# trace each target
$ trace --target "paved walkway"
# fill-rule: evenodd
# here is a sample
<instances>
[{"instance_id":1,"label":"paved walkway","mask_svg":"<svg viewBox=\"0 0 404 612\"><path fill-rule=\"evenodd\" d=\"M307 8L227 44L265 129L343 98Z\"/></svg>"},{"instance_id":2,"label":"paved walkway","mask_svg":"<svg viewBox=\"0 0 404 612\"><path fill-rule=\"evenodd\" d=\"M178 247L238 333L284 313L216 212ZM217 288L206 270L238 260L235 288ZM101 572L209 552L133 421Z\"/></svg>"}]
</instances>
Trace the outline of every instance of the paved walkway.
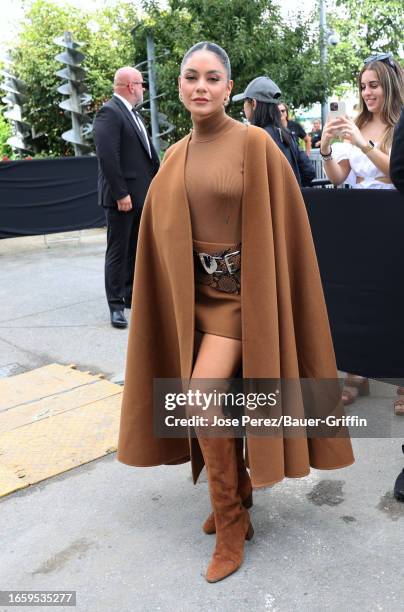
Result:
<instances>
[{"instance_id":1,"label":"paved walkway","mask_svg":"<svg viewBox=\"0 0 404 612\"><path fill-rule=\"evenodd\" d=\"M404 464L400 438L354 439L356 465L343 470L328 472L314 471L305 479L289 480L255 494L252 516L255 530L254 540L246 545L246 559L241 569L233 576L213 586L202 578L215 541L201 532L201 524L210 509L205 478L196 487L191 482L189 464L142 469L125 467L110 455L0 499L0 590L77 590L77 610L85 612L165 612L308 611L402 611L404 596L403 563L404 507L391 496L394 480ZM0 290L2 295L0 317L0 376L11 375L51 363L74 364L81 370L105 374L107 379L119 378L124 370L127 332L110 327L103 287L104 232L85 232L80 242L56 243L46 249L42 238L0 241ZM390 410L395 389L372 382L372 398L360 398L360 410L365 414L383 406Z\"/></svg>"}]
</instances>

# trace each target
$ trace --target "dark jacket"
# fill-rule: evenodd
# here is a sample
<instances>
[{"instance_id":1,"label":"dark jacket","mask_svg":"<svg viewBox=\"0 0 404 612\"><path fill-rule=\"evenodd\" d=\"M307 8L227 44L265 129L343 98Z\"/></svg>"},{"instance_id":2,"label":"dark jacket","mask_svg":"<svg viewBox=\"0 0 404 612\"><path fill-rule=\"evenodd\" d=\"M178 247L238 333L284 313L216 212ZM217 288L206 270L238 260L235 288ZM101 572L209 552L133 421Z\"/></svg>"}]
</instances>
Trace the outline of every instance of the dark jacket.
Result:
<instances>
[{"instance_id":1,"label":"dark jacket","mask_svg":"<svg viewBox=\"0 0 404 612\"><path fill-rule=\"evenodd\" d=\"M390 164L390 176L393 183L398 190L402 193L404 193L404 107L394 132L393 143L391 151Z\"/></svg>"},{"instance_id":2,"label":"dark jacket","mask_svg":"<svg viewBox=\"0 0 404 612\"><path fill-rule=\"evenodd\" d=\"M306 153L300 150L294 137L291 134L291 142L290 147L288 146L281 140L280 131L272 125L269 125L264 128L278 146L288 160L292 168L300 187L309 186L315 177L315 171L312 163L306 154Z\"/></svg>"},{"instance_id":3,"label":"dark jacket","mask_svg":"<svg viewBox=\"0 0 404 612\"><path fill-rule=\"evenodd\" d=\"M129 111L117 97L113 96L97 113L94 123L94 136L98 160L98 204L107 208L117 208L117 201L130 193L133 205L139 207L143 206L146 194L151 181L160 166L158 156L149 138L152 157L150 157L142 135Z\"/></svg>"}]
</instances>

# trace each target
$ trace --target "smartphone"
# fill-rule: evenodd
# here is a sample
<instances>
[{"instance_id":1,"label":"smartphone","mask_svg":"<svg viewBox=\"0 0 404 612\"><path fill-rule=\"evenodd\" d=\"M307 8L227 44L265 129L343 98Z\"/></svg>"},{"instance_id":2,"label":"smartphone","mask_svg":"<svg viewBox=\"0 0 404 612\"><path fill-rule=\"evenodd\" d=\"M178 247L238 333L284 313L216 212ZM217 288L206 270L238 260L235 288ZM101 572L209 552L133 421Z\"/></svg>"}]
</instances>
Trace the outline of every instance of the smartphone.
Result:
<instances>
[{"instance_id":1,"label":"smartphone","mask_svg":"<svg viewBox=\"0 0 404 612\"><path fill-rule=\"evenodd\" d=\"M341 101L334 101L329 103L329 111L328 118L331 122L332 121L342 116L346 116L346 111L345 102Z\"/></svg>"},{"instance_id":2,"label":"smartphone","mask_svg":"<svg viewBox=\"0 0 404 612\"><path fill-rule=\"evenodd\" d=\"M328 121L332 121L341 117L346 116L345 102L341 101L334 101L329 103L329 111L327 119ZM342 129L334 132L335 136L340 137L342 136Z\"/></svg>"}]
</instances>

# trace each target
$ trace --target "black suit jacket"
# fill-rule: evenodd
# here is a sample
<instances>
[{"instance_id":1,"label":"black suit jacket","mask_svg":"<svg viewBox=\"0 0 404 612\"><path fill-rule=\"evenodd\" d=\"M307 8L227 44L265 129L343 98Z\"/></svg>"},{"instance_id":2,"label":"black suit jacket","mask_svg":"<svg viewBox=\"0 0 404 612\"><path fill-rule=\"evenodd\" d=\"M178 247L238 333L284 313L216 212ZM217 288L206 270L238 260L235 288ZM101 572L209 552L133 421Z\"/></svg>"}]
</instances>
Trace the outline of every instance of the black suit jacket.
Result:
<instances>
[{"instance_id":1,"label":"black suit jacket","mask_svg":"<svg viewBox=\"0 0 404 612\"><path fill-rule=\"evenodd\" d=\"M151 181L159 167L159 158L149 137L149 142L152 156L150 157L142 135L130 112L117 97L113 96L97 113L94 123L94 136L98 160L98 204L107 208L117 208L117 200L130 194L133 206L142 207Z\"/></svg>"},{"instance_id":2,"label":"black suit jacket","mask_svg":"<svg viewBox=\"0 0 404 612\"><path fill-rule=\"evenodd\" d=\"M404 194L404 107L394 132L393 143L391 151L390 164L390 176L393 183L400 192Z\"/></svg>"}]
</instances>

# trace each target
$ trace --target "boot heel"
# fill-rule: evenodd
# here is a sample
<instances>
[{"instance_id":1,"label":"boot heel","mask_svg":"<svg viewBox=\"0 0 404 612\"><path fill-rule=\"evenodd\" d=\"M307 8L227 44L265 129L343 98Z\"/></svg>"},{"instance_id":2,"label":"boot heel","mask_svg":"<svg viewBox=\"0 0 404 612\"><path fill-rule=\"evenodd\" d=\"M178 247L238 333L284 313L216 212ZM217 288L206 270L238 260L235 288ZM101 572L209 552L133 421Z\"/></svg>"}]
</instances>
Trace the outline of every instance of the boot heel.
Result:
<instances>
[{"instance_id":1,"label":"boot heel","mask_svg":"<svg viewBox=\"0 0 404 612\"><path fill-rule=\"evenodd\" d=\"M251 508L252 504L253 504L252 499L252 490L251 493L244 499L243 500L243 504L244 508Z\"/></svg>"},{"instance_id":2,"label":"boot heel","mask_svg":"<svg viewBox=\"0 0 404 612\"><path fill-rule=\"evenodd\" d=\"M254 534L254 530L252 525L253 524L249 523L248 529L246 533L245 540L250 541L252 538Z\"/></svg>"},{"instance_id":3,"label":"boot heel","mask_svg":"<svg viewBox=\"0 0 404 612\"><path fill-rule=\"evenodd\" d=\"M242 501L243 506L247 509L251 508L253 504L252 490L249 495Z\"/></svg>"}]
</instances>

